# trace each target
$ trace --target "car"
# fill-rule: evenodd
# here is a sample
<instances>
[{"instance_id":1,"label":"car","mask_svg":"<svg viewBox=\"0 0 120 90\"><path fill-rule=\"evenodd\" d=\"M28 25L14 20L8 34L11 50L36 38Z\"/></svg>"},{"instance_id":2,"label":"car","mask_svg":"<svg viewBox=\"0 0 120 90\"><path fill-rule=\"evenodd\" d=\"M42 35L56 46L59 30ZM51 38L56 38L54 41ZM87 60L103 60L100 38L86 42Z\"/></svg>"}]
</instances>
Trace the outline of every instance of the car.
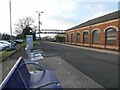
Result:
<instances>
[{"instance_id":1,"label":"car","mask_svg":"<svg viewBox=\"0 0 120 90\"><path fill-rule=\"evenodd\" d=\"M2 51L8 48L10 47L6 44L2 43L0 43L0 51Z\"/></svg>"},{"instance_id":2,"label":"car","mask_svg":"<svg viewBox=\"0 0 120 90\"><path fill-rule=\"evenodd\" d=\"M0 45L0 51L1 51L5 50L5 46L1 44Z\"/></svg>"},{"instance_id":3,"label":"car","mask_svg":"<svg viewBox=\"0 0 120 90\"><path fill-rule=\"evenodd\" d=\"M16 42L12 40L13 41L9 40L7 41L10 43L12 43L12 46L15 46L17 43Z\"/></svg>"},{"instance_id":4,"label":"car","mask_svg":"<svg viewBox=\"0 0 120 90\"><path fill-rule=\"evenodd\" d=\"M21 39L15 39L17 40L13 40L18 44L19 44L25 41Z\"/></svg>"},{"instance_id":5,"label":"car","mask_svg":"<svg viewBox=\"0 0 120 90\"><path fill-rule=\"evenodd\" d=\"M11 43L9 43L9 42L4 40L0 40L0 43L6 45L8 45L9 48L11 48Z\"/></svg>"},{"instance_id":6,"label":"car","mask_svg":"<svg viewBox=\"0 0 120 90\"><path fill-rule=\"evenodd\" d=\"M1 45L5 47L5 49L10 47L9 46L9 45L2 42L0 42L0 46Z\"/></svg>"}]
</instances>

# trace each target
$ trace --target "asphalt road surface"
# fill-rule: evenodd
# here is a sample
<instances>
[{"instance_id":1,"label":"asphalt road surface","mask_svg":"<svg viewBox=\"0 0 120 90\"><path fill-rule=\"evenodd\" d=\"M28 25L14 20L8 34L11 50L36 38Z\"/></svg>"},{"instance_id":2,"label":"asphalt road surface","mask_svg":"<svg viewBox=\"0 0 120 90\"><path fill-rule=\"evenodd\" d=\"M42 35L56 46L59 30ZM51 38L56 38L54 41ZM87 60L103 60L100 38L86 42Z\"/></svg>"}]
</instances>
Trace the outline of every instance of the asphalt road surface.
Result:
<instances>
[{"instance_id":1,"label":"asphalt road surface","mask_svg":"<svg viewBox=\"0 0 120 90\"><path fill-rule=\"evenodd\" d=\"M94 51L87 50L79 48L69 46L65 45L56 44L44 41L41 41L41 47L45 54L46 53L52 53L51 55L59 56L70 64L76 68L81 72L86 75L93 80L99 84L106 88L118 88L118 61L117 63L118 59L118 56L116 55L102 53Z\"/></svg>"}]
</instances>

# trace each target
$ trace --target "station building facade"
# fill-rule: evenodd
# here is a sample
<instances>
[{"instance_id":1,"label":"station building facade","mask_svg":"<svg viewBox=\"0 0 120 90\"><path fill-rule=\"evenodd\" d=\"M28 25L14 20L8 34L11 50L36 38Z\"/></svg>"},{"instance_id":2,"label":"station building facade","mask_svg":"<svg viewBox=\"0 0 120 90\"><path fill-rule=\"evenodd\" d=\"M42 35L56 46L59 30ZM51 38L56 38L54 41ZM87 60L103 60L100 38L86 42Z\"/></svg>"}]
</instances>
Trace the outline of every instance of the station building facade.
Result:
<instances>
[{"instance_id":1,"label":"station building facade","mask_svg":"<svg viewBox=\"0 0 120 90\"><path fill-rule=\"evenodd\" d=\"M115 50L119 51L120 49L120 10L112 13L110 13L108 14L91 20L85 22L78 25L67 30L66 31L65 33L66 37L66 43L69 44L73 44L78 45L91 47L98 48L108 49Z\"/></svg>"}]
</instances>

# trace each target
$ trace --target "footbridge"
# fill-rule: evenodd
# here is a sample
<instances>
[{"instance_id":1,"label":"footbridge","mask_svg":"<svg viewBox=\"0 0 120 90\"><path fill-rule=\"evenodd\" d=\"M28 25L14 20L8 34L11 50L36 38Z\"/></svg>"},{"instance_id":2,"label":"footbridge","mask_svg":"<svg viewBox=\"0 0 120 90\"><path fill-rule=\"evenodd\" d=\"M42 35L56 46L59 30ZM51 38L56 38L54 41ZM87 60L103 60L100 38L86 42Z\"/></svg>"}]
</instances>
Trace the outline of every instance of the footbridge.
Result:
<instances>
[{"instance_id":1,"label":"footbridge","mask_svg":"<svg viewBox=\"0 0 120 90\"><path fill-rule=\"evenodd\" d=\"M41 29L40 32L42 34L65 34L65 30L52 29ZM36 33L39 34L39 31L37 29Z\"/></svg>"}]
</instances>

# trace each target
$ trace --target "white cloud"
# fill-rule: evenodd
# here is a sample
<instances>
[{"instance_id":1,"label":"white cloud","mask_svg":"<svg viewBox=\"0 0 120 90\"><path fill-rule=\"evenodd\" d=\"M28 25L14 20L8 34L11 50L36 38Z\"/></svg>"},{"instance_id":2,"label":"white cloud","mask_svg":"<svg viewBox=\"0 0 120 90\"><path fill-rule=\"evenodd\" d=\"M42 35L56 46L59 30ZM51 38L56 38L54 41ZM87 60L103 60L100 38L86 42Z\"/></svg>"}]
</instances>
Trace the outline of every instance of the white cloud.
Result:
<instances>
[{"instance_id":1,"label":"white cloud","mask_svg":"<svg viewBox=\"0 0 120 90\"><path fill-rule=\"evenodd\" d=\"M105 11L107 10L100 10L97 12L96 10L96 14L95 12L91 17L91 19L95 18L106 15L107 14L111 13L117 10Z\"/></svg>"},{"instance_id":2,"label":"white cloud","mask_svg":"<svg viewBox=\"0 0 120 90\"><path fill-rule=\"evenodd\" d=\"M62 29L66 29L70 28L76 24L77 23L81 23L77 21L86 20L86 18L90 19L90 17L92 18L105 14L107 11L103 8L107 8L103 5L99 5L101 4L95 6L91 6L91 4L89 3L84 6L81 4L79 3L84 2L90 2L92 1L82 0L11 0L12 4L12 21L13 33L14 31L14 25L17 21L23 17L27 16L34 17L32 18L36 19L35 25L38 25L38 20L37 22L38 17L38 13L37 15L36 11L40 11L41 10L45 12L41 15L41 22L44 24L40 27L43 28L51 28ZM0 32L5 32L10 33L9 24L9 0L0 0L0 12L3 12L0 15ZM91 14L92 15L84 18L82 18L80 16L80 14L84 16L84 12L79 11L83 8L84 8L90 12ZM90 15L89 13L88 15Z\"/></svg>"},{"instance_id":3,"label":"white cloud","mask_svg":"<svg viewBox=\"0 0 120 90\"><path fill-rule=\"evenodd\" d=\"M83 22L96 18L107 14L113 12L117 10L109 10L107 9L107 5L105 5L110 3L105 3L99 2L101 3L93 2L95 3L91 2L93 3L85 3L87 4L82 7L87 11L88 11L89 15L89 16L85 18L80 22ZM116 7L118 6L113 6Z\"/></svg>"}]
</instances>

